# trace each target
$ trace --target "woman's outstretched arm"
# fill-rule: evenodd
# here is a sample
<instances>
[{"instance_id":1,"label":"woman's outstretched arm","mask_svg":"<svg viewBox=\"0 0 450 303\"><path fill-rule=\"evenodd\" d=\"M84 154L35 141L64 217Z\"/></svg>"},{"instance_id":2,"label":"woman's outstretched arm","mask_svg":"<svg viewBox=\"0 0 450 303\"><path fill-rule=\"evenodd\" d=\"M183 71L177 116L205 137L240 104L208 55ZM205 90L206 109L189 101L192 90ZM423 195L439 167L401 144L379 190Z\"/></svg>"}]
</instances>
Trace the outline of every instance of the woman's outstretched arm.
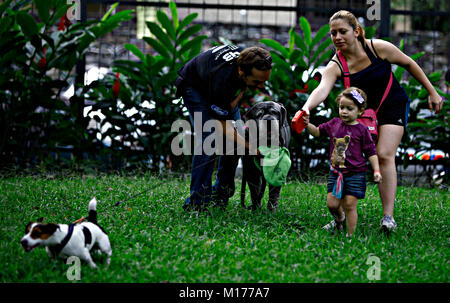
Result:
<instances>
[{"instance_id":1,"label":"woman's outstretched arm","mask_svg":"<svg viewBox=\"0 0 450 303\"><path fill-rule=\"evenodd\" d=\"M374 47L379 55L381 59L386 59L391 63L396 64L404 68L428 91L429 95L428 101L430 110L433 110L433 105L435 113L437 113L441 111L443 103L442 98L438 93L425 74L418 64L411 58L405 54L393 44L389 42L382 40L377 39L373 41Z\"/></svg>"}]
</instances>

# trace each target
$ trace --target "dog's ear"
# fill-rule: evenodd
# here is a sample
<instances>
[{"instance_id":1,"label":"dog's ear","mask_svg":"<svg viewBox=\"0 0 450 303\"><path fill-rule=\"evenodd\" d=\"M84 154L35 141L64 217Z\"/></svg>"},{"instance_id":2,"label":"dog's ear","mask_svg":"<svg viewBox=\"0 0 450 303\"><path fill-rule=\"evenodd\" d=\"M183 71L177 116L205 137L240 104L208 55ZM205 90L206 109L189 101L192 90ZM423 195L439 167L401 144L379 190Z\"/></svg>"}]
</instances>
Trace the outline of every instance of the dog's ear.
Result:
<instances>
[{"instance_id":1,"label":"dog's ear","mask_svg":"<svg viewBox=\"0 0 450 303\"><path fill-rule=\"evenodd\" d=\"M345 139L345 143L349 143L350 139L350 137L351 136L347 135L343 138Z\"/></svg>"},{"instance_id":2,"label":"dog's ear","mask_svg":"<svg viewBox=\"0 0 450 303\"><path fill-rule=\"evenodd\" d=\"M246 114L246 116L245 114L246 120L252 120L256 118L256 115L257 113L260 109L260 105L258 105L262 103L258 103L254 105L253 105Z\"/></svg>"},{"instance_id":3,"label":"dog's ear","mask_svg":"<svg viewBox=\"0 0 450 303\"><path fill-rule=\"evenodd\" d=\"M59 227L57 224L51 223L47 223L49 224L44 224L40 225L40 228L43 234L45 234L49 235L49 236L54 234Z\"/></svg>"},{"instance_id":4,"label":"dog's ear","mask_svg":"<svg viewBox=\"0 0 450 303\"><path fill-rule=\"evenodd\" d=\"M279 125L280 138L281 138L280 142L282 146L288 147L290 140L291 133L290 130L290 124L289 126L287 111L283 104L282 104L278 102L274 102L278 107L279 114L280 118Z\"/></svg>"},{"instance_id":5,"label":"dog's ear","mask_svg":"<svg viewBox=\"0 0 450 303\"><path fill-rule=\"evenodd\" d=\"M25 230L25 234L28 234L30 232L31 226L34 222L31 221L26 225Z\"/></svg>"},{"instance_id":6,"label":"dog's ear","mask_svg":"<svg viewBox=\"0 0 450 303\"><path fill-rule=\"evenodd\" d=\"M280 105L281 119L280 124L284 126L286 124L288 124L287 119L287 111L285 107L281 104L278 105Z\"/></svg>"}]
</instances>

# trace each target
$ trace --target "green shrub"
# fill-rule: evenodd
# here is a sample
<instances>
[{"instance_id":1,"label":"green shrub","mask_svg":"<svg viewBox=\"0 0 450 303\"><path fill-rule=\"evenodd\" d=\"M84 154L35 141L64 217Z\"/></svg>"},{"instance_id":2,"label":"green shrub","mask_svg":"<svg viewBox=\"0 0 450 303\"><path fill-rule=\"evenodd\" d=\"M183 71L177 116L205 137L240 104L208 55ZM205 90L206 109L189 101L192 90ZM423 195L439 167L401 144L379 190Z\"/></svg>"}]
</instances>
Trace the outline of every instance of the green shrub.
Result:
<instances>
[{"instance_id":1,"label":"green shrub","mask_svg":"<svg viewBox=\"0 0 450 303\"><path fill-rule=\"evenodd\" d=\"M106 132L101 134L103 140L108 135L112 140L112 148L115 153L131 162L141 162L147 160L149 154L153 163L159 163L160 158L171 154L170 143L175 134L170 131L173 122L184 117L182 102L175 97L176 90L174 85L178 69L196 55L200 53L202 41L208 37L201 35L195 36L202 29L202 25L191 25L198 14L194 12L179 21L175 2L169 4L172 17L172 22L164 11L157 11L156 16L157 22L150 22L146 23L153 37L144 37L143 40L154 50L155 54L144 54L136 45L126 44L124 47L135 55L140 60L115 60L113 68L114 72L120 73L120 92L117 98L112 94L111 89L105 89L115 81L109 77L98 83L96 88L89 91L89 100L95 102L91 111L101 110L105 117L101 122L101 126L109 123L113 126ZM126 111L137 110L133 116L127 116ZM176 160L186 163L186 159L181 157ZM154 170L158 169L158 165L151 165Z\"/></svg>"},{"instance_id":2,"label":"green shrub","mask_svg":"<svg viewBox=\"0 0 450 303\"><path fill-rule=\"evenodd\" d=\"M132 18L131 11L122 11L114 15L109 15L116 5L115 4L102 20L76 23L72 26L65 15L69 7L64 0L33 0L38 15L35 19L30 13L32 0L13 1L9 0L0 4L0 117L3 124L0 131L0 167L15 165L26 167L29 163L48 161L51 153L56 151L58 146L73 145L75 152L75 157L80 159L83 151L91 142L86 129L88 121L83 115L84 104L82 98L74 96L66 104L60 97L62 90L68 87L74 80L73 69L86 52L92 42L116 28L121 22Z\"/></svg>"}]
</instances>

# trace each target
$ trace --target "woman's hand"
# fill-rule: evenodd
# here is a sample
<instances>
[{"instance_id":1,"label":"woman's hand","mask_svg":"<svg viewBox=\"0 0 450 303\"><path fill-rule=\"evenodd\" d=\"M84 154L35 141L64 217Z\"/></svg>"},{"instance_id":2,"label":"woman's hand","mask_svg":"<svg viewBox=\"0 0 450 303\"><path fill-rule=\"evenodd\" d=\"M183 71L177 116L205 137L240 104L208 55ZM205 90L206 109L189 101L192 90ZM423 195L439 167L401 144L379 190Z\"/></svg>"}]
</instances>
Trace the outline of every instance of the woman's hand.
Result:
<instances>
[{"instance_id":1,"label":"woman's hand","mask_svg":"<svg viewBox=\"0 0 450 303\"><path fill-rule=\"evenodd\" d=\"M429 109L432 111L434 105L434 111L436 114L440 112L442 109L444 100L443 99L439 94L435 93L434 93L430 95L429 94L428 101L429 105Z\"/></svg>"}]
</instances>

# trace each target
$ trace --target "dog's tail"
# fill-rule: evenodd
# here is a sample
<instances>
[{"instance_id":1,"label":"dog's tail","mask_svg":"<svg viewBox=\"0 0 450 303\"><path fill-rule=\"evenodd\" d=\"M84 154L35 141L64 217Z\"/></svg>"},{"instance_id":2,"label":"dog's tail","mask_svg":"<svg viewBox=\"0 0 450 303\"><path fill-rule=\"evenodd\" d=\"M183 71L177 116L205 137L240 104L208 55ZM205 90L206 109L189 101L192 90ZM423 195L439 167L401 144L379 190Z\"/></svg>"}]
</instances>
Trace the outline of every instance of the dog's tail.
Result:
<instances>
[{"instance_id":1,"label":"dog's tail","mask_svg":"<svg viewBox=\"0 0 450 303\"><path fill-rule=\"evenodd\" d=\"M97 210L96 212L97 201L95 197L89 202L89 210L88 221L97 225Z\"/></svg>"}]
</instances>

